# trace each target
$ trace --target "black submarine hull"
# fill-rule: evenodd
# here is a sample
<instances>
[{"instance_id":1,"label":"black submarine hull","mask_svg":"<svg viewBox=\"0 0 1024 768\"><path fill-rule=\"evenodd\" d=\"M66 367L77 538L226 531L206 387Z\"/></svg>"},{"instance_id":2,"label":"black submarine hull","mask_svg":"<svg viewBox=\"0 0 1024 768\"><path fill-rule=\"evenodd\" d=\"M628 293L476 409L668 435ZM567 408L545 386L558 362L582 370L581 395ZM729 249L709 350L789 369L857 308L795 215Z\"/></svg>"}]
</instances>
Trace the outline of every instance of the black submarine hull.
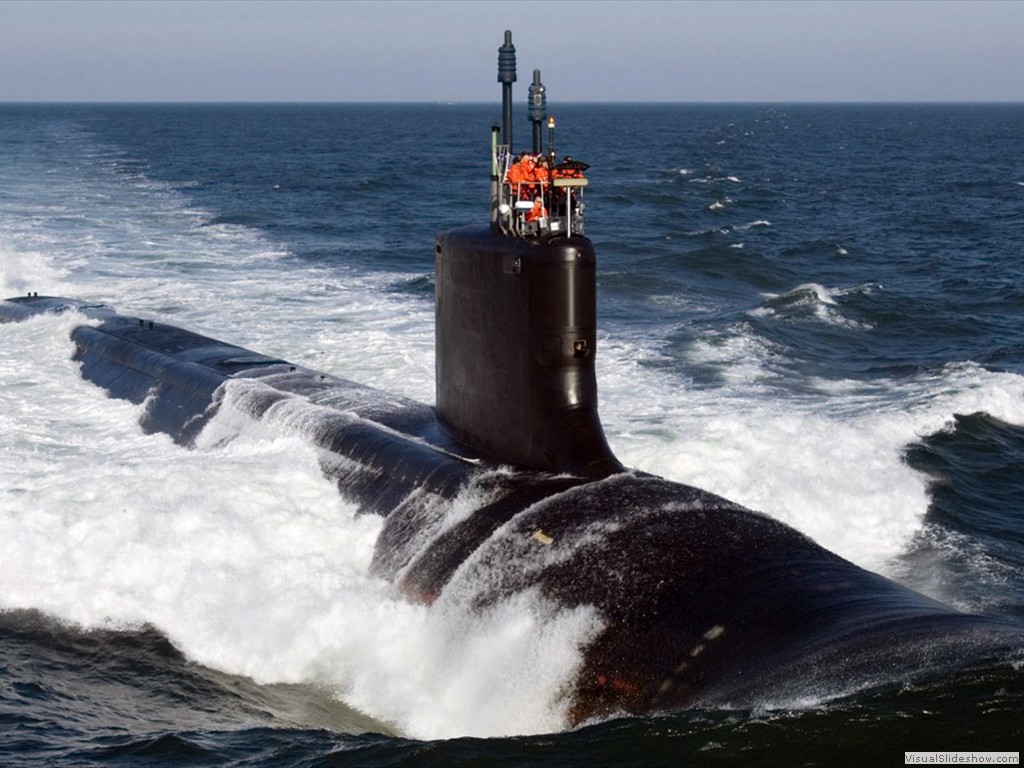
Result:
<instances>
[{"instance_id":1,"label":"black submarine hull","mask_svg":"<svg viewBox=\"0 0 1024 768\"><path fill-rule=\"evenodd\" d=\"M699 489L636 472L613 472L598 478L505 466L453 439L430 407L181 329L60 298L28 297L0 302L0 320L12 321L47 312L77 311L90 318L71 333L83 376L117 397L144 404L141 425L188 445L221 409L230 408L277 429L302 435L318 448L323 471L360 510L385 517L371 566L376 574L391 581L410 600L482 611L512 596L527 594L549 611L589 611L593 629L582 644L578 672L566 691L571 723L620 713L643 714L706 706L758 707L841 694L869 685L937 673L980 659L999 660L1024 648L1024 633L1017 623L958 612L844 560L788 526ZM458 501L468 496L479 500L473 514L452 514Z\"/></svg>"}]
</instances>

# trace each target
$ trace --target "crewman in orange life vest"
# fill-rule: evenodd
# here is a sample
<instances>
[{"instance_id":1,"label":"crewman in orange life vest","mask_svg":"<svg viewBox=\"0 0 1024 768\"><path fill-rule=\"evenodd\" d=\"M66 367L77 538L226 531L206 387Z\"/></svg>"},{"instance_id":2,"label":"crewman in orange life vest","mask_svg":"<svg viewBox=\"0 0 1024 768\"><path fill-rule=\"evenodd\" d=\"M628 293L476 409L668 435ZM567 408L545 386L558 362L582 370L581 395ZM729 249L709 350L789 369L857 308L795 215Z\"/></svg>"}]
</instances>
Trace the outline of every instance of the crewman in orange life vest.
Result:
<instances>
[{"instance_id":1,"label":"crewman in orange life vest","mask_svg":"<svg viewBox=\"0 0 1024 768\"><path fill-rule=\"evenodd\" d=\"M525 214L525 221L529 223L543 219L547 217L547 213L542 197L537 196L534 201L533 208Z\"/></svg>"},{"instance_id":2,"label":"crewman in orange life vest","mask_svg":"<svg viewBox=\"0 0 1024 768\"><path fill-rule=\"evenodd\" d=\"M535 158L524 152L509 169L506 178L512 189L513 195L521 199L527 199L534 194L531 183L535 181Z\"/></svg>"}]
</instances>

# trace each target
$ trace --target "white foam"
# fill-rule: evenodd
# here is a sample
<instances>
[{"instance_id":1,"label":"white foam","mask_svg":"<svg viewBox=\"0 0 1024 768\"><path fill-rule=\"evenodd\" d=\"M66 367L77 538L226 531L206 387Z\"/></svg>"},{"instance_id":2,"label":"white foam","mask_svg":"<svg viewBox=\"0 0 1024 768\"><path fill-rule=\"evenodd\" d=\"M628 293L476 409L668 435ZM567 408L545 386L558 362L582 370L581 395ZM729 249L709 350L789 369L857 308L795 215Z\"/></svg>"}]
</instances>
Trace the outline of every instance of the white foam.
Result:
<instances>
[{"instance_id":1,"label":"white foam","mask_svg":"<svg viewBox=\"0 0 1024 768\"><path fill-rule=\"evenodd\" d=\"M793 525L833 551L869 569L894 574L893 558L903 552L921 526L929 503L927 478L909 468L902 458L906 446L949 425L955 414L983 411L1010 423L1024 424L1024 378L1013 374L991 372L970 364L949 366L939 375L869 386L855 382L833 382L818 394L781 389L772 368L777 351L763 341L741 335L689 347L690 358L720 371L725 387L696 387L661 366L651 368L638 362L665 353L621 341L603 344L600 364L602 416L613 449L625 464L710 490Z\"/></svg>"},{"instance_id":2,"label":"white foam","mask_svg":"<svg viewBox=\"0 0 1024 768\"><path fill-rule=\"evenodd\" d=\"M225 426L216 421L204 448L188 452L161 435L143 435L136 424L141 407L112 399L77 376L67 335L76 318L64 316L39 318L0 327L0 423L8 449L0 461L0 608L35 608L87 627L155 626L196 662L267 683L315 683L405 734L428 739L467 734L489 736L558 730L564 726L564 687L579 661L579 638L592 629L593 616L585 609L559 612L533 594L518 594L482 613L454 599L430 608L409 604L367 571L381 521L373 516L356 517L320 471L315 451L304 441L236 420ZM216 436L241 429L241 436L227 443ZM466 510L454 503L455 518Z\"/></svg>"},{"instance_id":3,"label":"white foam","mask_svg":"<svg viewBox=\"0 0 1024 768\"><path fill-rule=\"evenodd\" d=\"M383 643L391 645L384 654L391 667L367 659L357 665L350 702L355 706L380 707L382 700L407 733L424 738L445 735L495 736L545 732L564 727L568 701L564 695L571 674L580 663L579 641L591 634L594 620L591 609L556 610L536 594L526 591L478 612L459 604L439 603L423 614L423 624L415 635L383 632ZM380 648L381 638L368 636L363 648Z\"/></svg>"},{"instance_id":4,"label":"white foam","mask_svg":"<svg viewBox=\"0 0 1024 768\"><path fill-rule=\"evenodd\" d=\"M783 294L763 293L766 303L747 312L752 317L795 317L802 319L810 317L829 325L860 330L870 330L872 325L845 316L842 309L835 297L857 291L870 292L873 286L862 286L855 289L830 289L814 282L799 285Z\"/></svg>"},{"instance_id":5,"label":"white foam","mask_svg":"<svg viewBox=\"0 0 1024 768\"><path fill-rule=\"evenodd\" d=\"M771 222L767 220L760 219L735 227L736 230L748 230L754 228L769 227L773 226Z\"/></svg>"},{"instance_id":6,"label":"white foam","mask_svg":"<svg viewBox=\"0 0 1024 768\"><path fill-rule=\"evenodd\" d=\"M830 290L819 284L815 283L805 283L797 286L784 294L766 293L762 295L771 300L787 297L798 298L805 295L810 295L820 303L835 305L836 303Z\"/></svg>"},{"instance_id":7,"label":"white foam","mask_svg":"<svg viewBox=\"0 0 1024 768\"><path fill-rule=\"evenodd\" d=\"M43 255L37 252L23 252L0 240L0 296L5 298L27 294L34 286L59 284L65 273L47 260Z\"/></svg>"}]
</instances>

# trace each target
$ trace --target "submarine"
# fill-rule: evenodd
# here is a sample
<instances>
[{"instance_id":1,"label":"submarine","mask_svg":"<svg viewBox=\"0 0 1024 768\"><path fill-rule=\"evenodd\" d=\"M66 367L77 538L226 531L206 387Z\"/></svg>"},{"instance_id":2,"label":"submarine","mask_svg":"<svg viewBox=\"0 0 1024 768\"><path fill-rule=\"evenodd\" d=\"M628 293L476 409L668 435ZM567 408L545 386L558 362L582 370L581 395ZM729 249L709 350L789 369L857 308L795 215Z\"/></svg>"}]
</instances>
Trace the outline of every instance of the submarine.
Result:
<instances>
[{"instance_id":1,"label":"submarine","mask_svg":"<svg viewBox=\"0 0 1024 768\"><path fill-rule=\"evenodd\" d=\"M1024 628L1010 620L963 613L849 562L781 522L703 490L627 468L613 455L597 411L597 251L584 232L588 165L554 154L554 124L546 113L546 91L536 70L528 99L531 151L514 152L512 91L516 76L515 46L508 31L498 51L498 80L502 88L502 125L491 128L490 214L480 224L440 233L434 244L436 299L436 402L430 406L148 318L128 316L92 302L34 294L0 301L0 321L13 322L44 313L75 313L84 319L71 333L82 376L118 398L141 404L140 426L191 447L206 425L227 408L281 432L300 435L316 447L321 469L360 513L383 517L370 568L407 599L441 610L452 604L480 611L522 595L550 613L584 611L594 619L578 650L580 660L564 692L567 727L618 715L648 715L694 708L755 708L842 695L865 687L944 673L970 660L1014 658L1024 647Z\"/></svg>"}]
</instances>

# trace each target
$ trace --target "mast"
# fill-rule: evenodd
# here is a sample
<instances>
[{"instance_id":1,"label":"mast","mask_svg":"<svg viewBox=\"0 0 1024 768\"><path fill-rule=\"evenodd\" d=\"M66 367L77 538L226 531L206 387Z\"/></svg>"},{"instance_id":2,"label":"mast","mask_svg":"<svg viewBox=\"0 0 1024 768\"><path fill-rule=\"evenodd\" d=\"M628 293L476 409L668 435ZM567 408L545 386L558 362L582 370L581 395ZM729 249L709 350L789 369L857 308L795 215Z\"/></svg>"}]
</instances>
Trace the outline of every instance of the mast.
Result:
<instances>
[{"instance_id":1,"label":"mast","mask_svg":"<svg viewBox=\"0 0 1024 768\"><path fill-rule=\"evenodd\" d=\"M532 150L534 155L540 155L543 151L542 140L543 124L546 118L546 90L541 81L541 73L539 69L533 69L533 81L529 88L528 105L528 116L532 126L533 146Z\"/></svg>"},{"instance_id":2,"label":"mast","mask_svg":"<svg viewBox=\"0 0 1024 768\"><path fill-rule=\"evenodd\" d=\"M509 147L510 151L512 147L512 86L516 79L516 64L515 47L512 42L512 33L509 29L504 34L504 44L499 48L498 57L498 71L497 80L502 84L503 98L503 130L502 143Z\"/></svg>"}]
</instances>

